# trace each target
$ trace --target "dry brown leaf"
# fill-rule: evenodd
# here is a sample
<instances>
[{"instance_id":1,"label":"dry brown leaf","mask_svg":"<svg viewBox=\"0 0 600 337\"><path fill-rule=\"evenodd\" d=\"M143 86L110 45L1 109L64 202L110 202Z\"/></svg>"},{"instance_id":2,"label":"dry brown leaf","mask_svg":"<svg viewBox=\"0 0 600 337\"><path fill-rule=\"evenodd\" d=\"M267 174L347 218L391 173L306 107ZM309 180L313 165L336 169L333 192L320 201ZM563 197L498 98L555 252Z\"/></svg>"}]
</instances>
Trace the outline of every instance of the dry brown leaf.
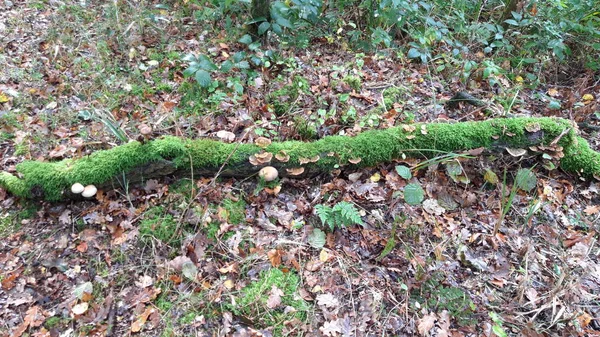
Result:
<instances>
[{"instance_id":1,"label":"dry brown leaf","mask_svg":"<svg viewBox=\"0 0 600 337\"><path fill-rule=\"evenodd\" d=\"M435 313L431 313L418 320L418 324L417 328L420 335L424 336L428 334L430 330L434 327L435 323L436 317Z\"/></svg>"},{"instance_id":2,"label":"dry brown leaf","mask_svg":"<svg viewBox=\"0 0 600 337\"><path fill-rule=\"evenodd\" d=\"M281 265L282 257L282 251L278 249L271 249L267 254L268 258L271 263L271 264L273 267L277 267Z\"/></svg>"},{"instance_id":3,"label":"dry brown leaf","mask_svg":"<svg viewBox=\"0 0 600 337\"><path fill-rule=\"evenodd\" d=\"M285 295L284 294L283 291L274 285L273 285L268 298L266 304L268 308L273 309L277 307L281 304L281 296Z\"/></svg>"},{"instance_id":4,"label":"dry brown leaf","mask_svg":"<svg viewBox=\"0 0 600 337\"><path fill-rule=\"evenodd\" d=\"M584 211L587 215L593 215L598 213L599 211L600 213L600 205L596 205L590 206L592 205L588 206L587 206Z\"/></svg>"},{"instance_id":5,"label":"dry brown leaf","mask_svg":"<svg viewBox=\"0 0 600 337\"><path fill-rule=\"evenodd\" d=\"M316 296L317 303L318 305L323 306L330 308L334 308L339 306L340 305L339 301L333 294L329 293L323 293L325 294L320 294Z\"/></svg>"},{"instance_id":6,"label":"dry brown leaf","mask_svg":"<svg viewBox=\"0 0 600 337\"><path fill-rule=\"evenodd\" d=\"M340 319L338 319L328 322L324 322L323 326L318 329L323 333L324 336L332 336L330 337L338 336L342 331L341 322L340 324Z\"/></svg>"},{"instance_id":7,"label":"dry brown leaf","mask_svg":"<svg viewBox=\"0 0 600 337\"><path fill-rule=\"evenodd\" d=\"M131 324L131 331L134 332L138 332L140 331L150 315L151 314L156 310L153 306L147 305L143 313Z\"/></svg>"}]
</instances>

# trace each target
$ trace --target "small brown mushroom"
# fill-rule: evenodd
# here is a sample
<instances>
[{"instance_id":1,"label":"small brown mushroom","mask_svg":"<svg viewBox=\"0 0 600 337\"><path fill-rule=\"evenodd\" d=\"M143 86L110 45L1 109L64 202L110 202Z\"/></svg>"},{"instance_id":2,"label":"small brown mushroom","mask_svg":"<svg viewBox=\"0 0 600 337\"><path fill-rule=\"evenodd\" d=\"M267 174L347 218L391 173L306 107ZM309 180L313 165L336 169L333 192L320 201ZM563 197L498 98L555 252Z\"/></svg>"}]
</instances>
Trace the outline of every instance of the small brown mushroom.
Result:
<instances>
[{"instance_id":1,"label":"small brown mushroom","mask_svg":"<svg viewBox=\"0 0 600 337\"><path fill-rule=\"evenodd\" d=\"M277 179L278 175L278 173L277 169L271 166L265 166L267 167L263 167L259 172L258 175L262 178L267 182L273 181L273 180Z\"/></svg>"}]
</instances>

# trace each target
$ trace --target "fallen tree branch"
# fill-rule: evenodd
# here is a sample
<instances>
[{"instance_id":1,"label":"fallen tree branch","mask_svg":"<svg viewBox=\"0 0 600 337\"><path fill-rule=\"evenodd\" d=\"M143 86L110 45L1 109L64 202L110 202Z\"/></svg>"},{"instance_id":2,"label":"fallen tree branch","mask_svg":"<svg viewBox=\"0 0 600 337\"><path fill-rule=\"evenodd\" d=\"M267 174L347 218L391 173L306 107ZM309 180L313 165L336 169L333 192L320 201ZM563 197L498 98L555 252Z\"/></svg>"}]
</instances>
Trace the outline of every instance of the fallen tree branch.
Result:
<instances>
[{"instance_id":1,"label":"fallen tree branch","mask_svg":"<svg viewBox=\"0 0 600 337\"><path fill-rule=\"evenodd\" d=\"M464 151L482 147L490 149L515 148L527 149L534 145L547 145L558 139L558 145L563 147L564 156L560 164L563 170L587 178L600 177L600 153L593 151L584 139L576 135L575 129L569 120L555 118L505 118L478 122L415 124L396 127L384 130L366 131L354 137L342 136L332 136L310 143L291 141L273 143L263 149L253 144L231 144L208 139L191 140L168 136L145 143L133 142L110 149L96 152L86 157L52 162L27 161L17 165L17 176L7 172L0 172L0 186L16 196L51 201L76 197L69 191L73 183L93 184L101 188L110 188L123 173L131 183L166 175L189 173L192 166L194 175L213 175L221 169L221 176L247 176L255 173L262 167L269 165L279 168L280 176L294 175L301 171L303 175L310 175L345 166L363 167L406 157L432 158L441 151L450 152ZM252 165L248 159L258 154L260 158L273 157L268 164Z\"/></svg>"}]
</instances>

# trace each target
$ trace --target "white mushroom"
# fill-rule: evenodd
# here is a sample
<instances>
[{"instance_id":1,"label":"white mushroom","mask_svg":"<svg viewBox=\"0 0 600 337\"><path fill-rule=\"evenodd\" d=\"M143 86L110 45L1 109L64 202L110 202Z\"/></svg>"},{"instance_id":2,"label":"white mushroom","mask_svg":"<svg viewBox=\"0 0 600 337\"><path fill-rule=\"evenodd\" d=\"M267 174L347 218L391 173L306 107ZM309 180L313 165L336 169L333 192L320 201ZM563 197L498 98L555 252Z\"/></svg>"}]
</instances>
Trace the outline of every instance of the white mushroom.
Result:
<instances>
[{"instance_id":1,"label":"white mushroom","mask_svg":"<svg viewBox=\"0 0 600 337\"><path fill-rule=\"evenodd\" d=\"M82 196L86 198L89 198L94 196L97 192L97 188L93 185L86 185L82 193Z\"/></svg>"},{"instance_id":2,"label":"white mushroom","mask_svg":"<svg viewBox=\"0 0 600 337\"><path fill-rule=\"evenodd\" d=\"M84 186L82 184L78 183L74 183L71 187L71 192L74 194L79 194L83 192L84 190Z\"/></svg>"},{"instance_id":3,"label":"white mushroom","mask_svg":"<svg viewBox=\"0 0 600 337\"><path fill-rule=\"evenodd\" d=\"M259 172L258 175L262 178L267 182L273 181L273 180L277 179L278 175L278 173L277 169L271 166L265 166L267 167L263 167Z\"/></svg>"}]
</instances>

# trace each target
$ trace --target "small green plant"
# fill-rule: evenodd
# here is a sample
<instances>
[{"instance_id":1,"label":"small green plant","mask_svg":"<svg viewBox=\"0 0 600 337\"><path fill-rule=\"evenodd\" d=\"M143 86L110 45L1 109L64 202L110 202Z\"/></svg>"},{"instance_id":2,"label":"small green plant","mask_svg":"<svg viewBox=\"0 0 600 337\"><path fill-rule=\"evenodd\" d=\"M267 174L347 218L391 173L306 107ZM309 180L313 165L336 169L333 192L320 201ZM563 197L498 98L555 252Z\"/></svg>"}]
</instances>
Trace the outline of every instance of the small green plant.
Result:
<instances>
[{"instance_id":1,"label":"small green plant","mask_svg":"<svg viewBox=\"0 0 600 337\"><path fill-rule=\"evenodd\" d=\"M537 178L531 169L520 169L517 173L514 183L509 192L506 189L506 170L504 173L501 195L501 214L495 225L493 235L497 234L505 218L512 206L513 202L518 190L520 189L524 191L529 192L535 188L537 184Z\"/></svg>"},{"instance_id":2,"label":"small green plant","mask_svg":"<svg viewBox=\"0 0 600 337\"><path fill-rule=\"evenodd\" d=\"M300 278L294 271L284 272L276 268L271 268L260 273L259 278L242 289L237 300L237 306L225 305L236 314L244 316L264 327L274 327L273 336L281 336L283 327L282 323L294 319L304 321L310 308L309 304L299 296L298 291L300 283ZM273 309L268 306L269 298L275 291L279 294L281 301L280 305ZM286 307L291 307L295 310L285 310Z\"/></svg>"},{"instance_id":3,"label":"small green plant","mask_svg":"<svg viewBox=\"0 0 600 337\"><path fill-rule=\"evenodd\" d=\"M307 79L299 75L294 75L292 79L291 83L285 85L281 88L273 92L268 98L269 102L273 107L274 111L277 116L281 116L289 112L296 107L297 101L300 96L305 93L308 93L309 83Z\"/></svg>"},{"instance_id":4,"label":"small green plant","mask_svg":"<svg viewBox=\"0 0 600 337\"><path fill-rule=\"evenodd\" d=\"M329 226L331 231L343 226L345 227L356 224L363 225L363 223L359 212L353 204L345 201L341 201L332 207L320 204L315 206L316 212L323 224Z\"/></svg>"},{"instance_id":5,"label":"small green plant","mask_svg":"<svg viewBox=\"0 0 600 337\"><path fill-rule=\"evenodd\" d=\"M468 294L462 289L455 287L451 287L444 285L445 277L442 272L435 272L432 274L425 275L426 279L422 284L420 288L416 288L411 291L411 302L418 302L422 305L426 305L432 311L440 312L443 310L447 310L451 317L455 318L459 325L471 325L474 323L475 305L471 300Z\"/></svg>"},{"instance_id":6,"label":"small green plant","mask_svg":"<svg viewBox=\"0 0 600 337\"><path fill-rule=\"evenodd\" d=\"M56 316L52 316L52 317L47 318L45 322L44 323L44 327L45 327L49 330L50 330L56 327L60 324L62 320L61 318Z\"/></svg>"},{"instance_id":7,"label":"small green plant","mask_svg":"<svg viewBox=\"0 0 600 337\"><path fill-rule=\"evenodd\" d=\"M148 210L144 216L144 218L140 223L139 230L142 240L147 240L150 238L155 238L171 246L178 246L181 241L181 233L179 233L179 225L178 223L171 214L164 214L166 213L163 207L157 206Z\"/></svg>"},{"instance_id":8,"label":"small green plant","mask_svg":"<svg viewBox=\"0 0 600 337\"><path fill-rule=\"evenodd\" d=\"M351 75L349 75L343 78L343 82L345 83L356 92L360 92L362 84L360 77Z\"/></svg>"},{"instance_id":9,"label":"small green plant","mask_svg":"<svg viewBox=\"0 0 600 337\"><path fill-rule=\"evenodd\" d=\"M497 313L493 312L489 312L490 317L494 323L492 327L492 332L499 337L507 337L508 335L504 329L503 326L503 320Z\"/></svg>"},{"instance_id":10,"label":"small green plant","mask_svg":"<svg viewBox=\"0 0 600 337\"><path fill-rule=\"evenodd\" d=\"M246 202L241 197L238 201L234 201L230 199L227 199L222 202L222 206L227 213L228 222L232 224L241 224L246 220L245 211Z\"/></svg>"},{"instance_id":11,"label":"small green plant","mask_svg":"<svg viewBox=\"0 0 600 337\"><path fill-rule=\"evenodd\" d=\"M95 109L94 111L83 110L79 112L79 118L86 120L93 120L100 121L107 129L113 136L123 143L128 142L129 138L112 114L108 111L104 111L99 109Z\"/></svg>"},{"instance_id":12,"label":"small green plant","mask_svg":"<svg viewBox=\"0 0 600 337\"><path fill-rule=\"evenodd\" d=\"M201 54L197 56L193 54L187 54L182 60L190 63L183 73L185 77L194 77L196 81L202 88L209 88L213 82L213 80L210 74L218 71L226 74L234 68L241 69L249 69L250 65L246 59L246 54L243 52L237 52L229 59L224 61L218 66L214 63L212 61L208 56Z\"/></svg>"}]
</instances>

